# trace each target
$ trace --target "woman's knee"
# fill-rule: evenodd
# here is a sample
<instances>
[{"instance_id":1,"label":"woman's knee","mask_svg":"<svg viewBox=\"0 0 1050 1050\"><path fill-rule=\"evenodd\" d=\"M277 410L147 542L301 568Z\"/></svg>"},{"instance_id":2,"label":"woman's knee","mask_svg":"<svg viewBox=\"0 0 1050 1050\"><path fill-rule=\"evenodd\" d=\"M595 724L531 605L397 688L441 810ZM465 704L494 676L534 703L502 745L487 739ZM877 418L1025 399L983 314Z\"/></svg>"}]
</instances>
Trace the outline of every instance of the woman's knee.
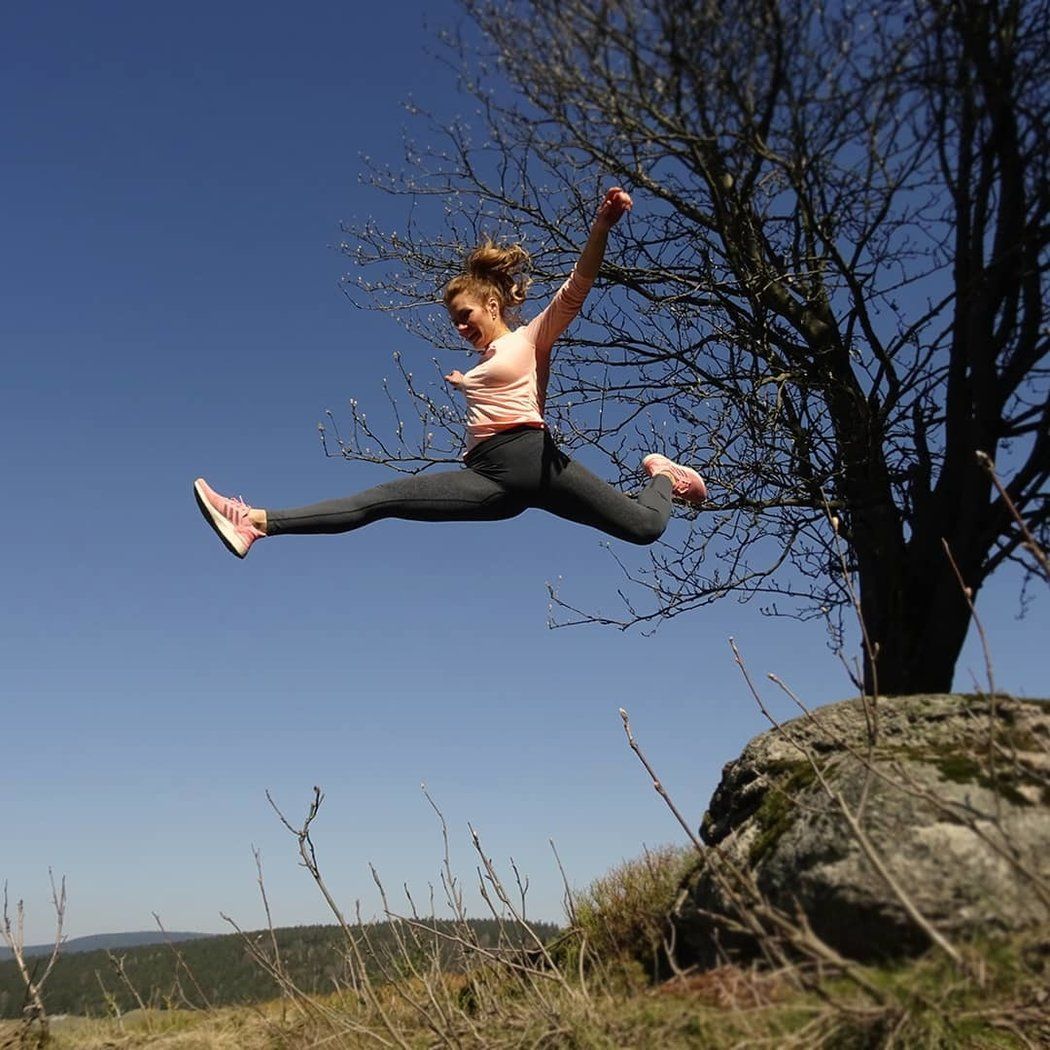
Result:
<instances>
[{"instance_id":1,"label":"woman's knee","mask_svg":"<svg viewBox=\"0 0 1050 1050\"><path fill-rule=\"evenodd\" d=\"M624 538L638 546L647 546L659 541L666 529L666 522L642 523Z\"/></svg>"}]
</instances>

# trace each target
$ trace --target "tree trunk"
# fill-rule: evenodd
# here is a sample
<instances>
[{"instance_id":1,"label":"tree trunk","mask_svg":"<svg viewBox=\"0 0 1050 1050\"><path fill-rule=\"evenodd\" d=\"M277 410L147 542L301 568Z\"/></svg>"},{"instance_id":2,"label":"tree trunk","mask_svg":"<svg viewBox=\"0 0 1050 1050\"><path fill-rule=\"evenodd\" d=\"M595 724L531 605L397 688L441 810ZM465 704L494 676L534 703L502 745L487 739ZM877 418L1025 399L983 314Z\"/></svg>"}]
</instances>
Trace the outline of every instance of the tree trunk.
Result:
<instances>
[{"instance_id":1,"label":"tree trunk","mask_svg":"<svg viewBox=\"0 0 1050 1050\"><path fill-rule=\"evenodd\" d=\"M904 573L880 572L878 578L863 585L865 591L892 591L896 593L883 593L879 602L868 601L861 604L882 609L882 616L865 614L869 639L876 652L875 666L865 652L864 669L865 690L886 695L947 692L952 691L955 666L969 630L970 612L965 596L941 544L926 546L925 557L918 558L912 550ZM966 566L961 566L965 578L973 579Z\"/></svg>"}]
</instances>

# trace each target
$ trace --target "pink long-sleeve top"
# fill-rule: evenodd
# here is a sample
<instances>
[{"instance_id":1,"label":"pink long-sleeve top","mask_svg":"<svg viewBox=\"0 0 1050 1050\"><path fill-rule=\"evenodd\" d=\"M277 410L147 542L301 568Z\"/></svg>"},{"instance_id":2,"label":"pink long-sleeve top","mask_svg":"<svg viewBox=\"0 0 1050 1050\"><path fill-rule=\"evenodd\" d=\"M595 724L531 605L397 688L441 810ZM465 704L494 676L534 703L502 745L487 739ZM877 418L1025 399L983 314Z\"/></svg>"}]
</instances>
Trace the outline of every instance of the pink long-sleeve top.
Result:
<instances>
[{"instance_id":1,"label":"pink long-sleeve top","mask_svg":"<svg viewBox=\"0 0 1050 1050\"><path fill-rule=\"evenodd\" d=\"M554 342L579 312L594 279L581 276L574 270L545 309L530 322L497 338L482 351L480 363L465 374L460 385L467 402L467 452L486 439L504 430L523 425L544 426L543 415L551 352Z\"/></svg>"}]
</instances>

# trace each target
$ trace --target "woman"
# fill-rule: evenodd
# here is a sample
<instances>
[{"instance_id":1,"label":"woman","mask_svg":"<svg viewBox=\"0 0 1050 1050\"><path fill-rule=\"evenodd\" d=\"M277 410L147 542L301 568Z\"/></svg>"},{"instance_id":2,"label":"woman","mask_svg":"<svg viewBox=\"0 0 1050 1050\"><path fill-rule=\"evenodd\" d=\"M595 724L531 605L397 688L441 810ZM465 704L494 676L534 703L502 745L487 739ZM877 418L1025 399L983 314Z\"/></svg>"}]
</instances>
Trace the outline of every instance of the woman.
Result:
<instances>
[{"instance_id":1,"label":"woman","mask_svg":"<svg viewBox=\"0 0 1050 1050\"><path fill-rule=\"evenodd\" d=\"M707 497L704 482L696 472L655 453L645 457L642 464L651 479L636 499L624 495L560 452L545 427L543 413L553 344L579 311L602 263L609 231L632 206L630 195L618 188L609 189L598 210L586 244L572 274L543 312L528 324L510 328L525 297L527 254L518 246L500 247L488 242L467 256L464 271L447 285L443 299L457 332L479 352L480 362L465 374L455 369L444 379L464 395L467 405L467 443L463 469L413 475L344 498L288 510L259 509L218 494L199 478L194 485L196 500L206 520L231 552L243 558L256 540L273 535L347 532L386 517L422 521L472 521L508 519L533 506L633 543L650 544L661 536L670 518L672 495L698 505Z\"/></svg>"}]
</instances>

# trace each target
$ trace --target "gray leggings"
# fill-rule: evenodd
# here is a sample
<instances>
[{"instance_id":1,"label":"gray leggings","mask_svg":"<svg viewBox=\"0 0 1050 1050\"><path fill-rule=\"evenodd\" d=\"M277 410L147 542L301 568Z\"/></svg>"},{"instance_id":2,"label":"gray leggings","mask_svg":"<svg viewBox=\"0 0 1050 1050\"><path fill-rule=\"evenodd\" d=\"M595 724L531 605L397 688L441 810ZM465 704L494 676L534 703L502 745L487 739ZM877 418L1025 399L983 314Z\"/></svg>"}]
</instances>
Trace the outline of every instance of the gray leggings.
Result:
<instances>
[{"instance_id":1,"label":"gray leggings","mask_svg":"<svg viewBox=\"0 0 1050 1050\"><path fill-rule=\"evenodd\" d=\"M511 518L534 506L563 518L592 527L617 538L641 545L653 543L663 534L671 513L671 481L663 475L652 479L635 499L623 494L562 453L544 429L521 427L496 435L470 450L463 469L407 476L343 498L288 510L267 510L268 535L338 533L356 529L387 517L418 521L491 521Z\"/></svg>"}]
</instances>

